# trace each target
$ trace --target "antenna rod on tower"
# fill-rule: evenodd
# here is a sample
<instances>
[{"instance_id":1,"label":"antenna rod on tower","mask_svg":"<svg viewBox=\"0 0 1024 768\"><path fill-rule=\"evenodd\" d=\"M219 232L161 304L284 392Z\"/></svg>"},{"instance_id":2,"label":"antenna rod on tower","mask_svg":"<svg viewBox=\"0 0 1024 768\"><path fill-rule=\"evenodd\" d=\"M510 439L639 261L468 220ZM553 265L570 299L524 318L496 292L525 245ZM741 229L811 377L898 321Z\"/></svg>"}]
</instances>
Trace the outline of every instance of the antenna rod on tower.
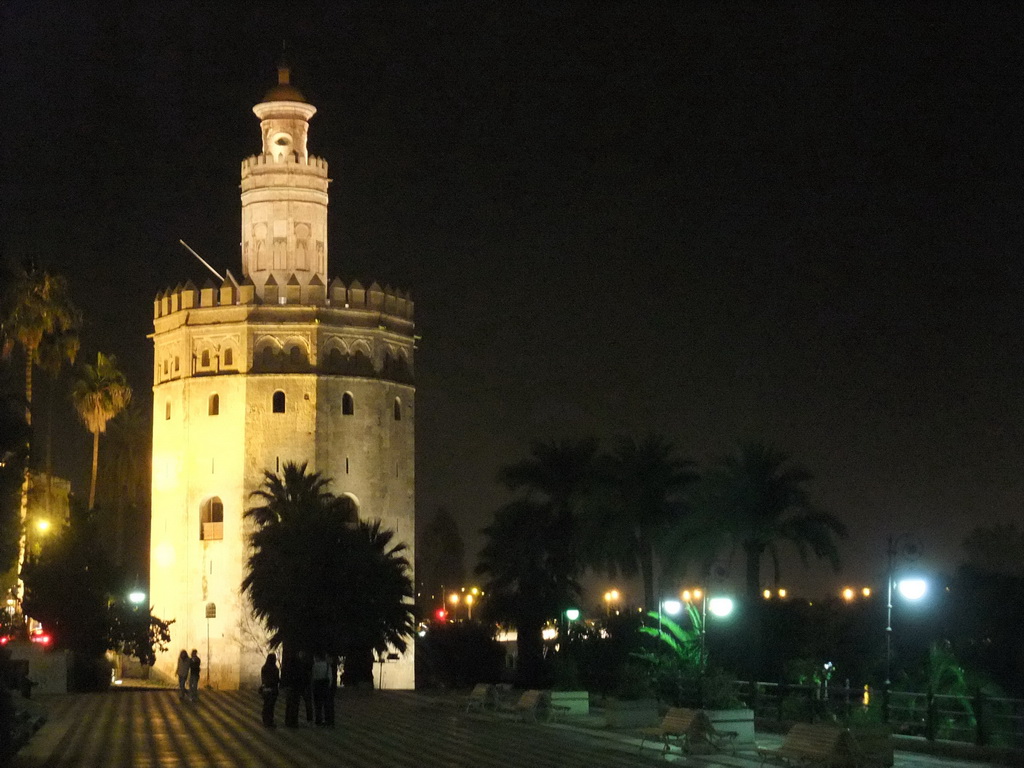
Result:
<instances>
[{"instance_id":1,"label":"antenna rod on tower","mask_svg":"<svg viewBox=\"0 0 1024 768\"><path fill-rule=\"evenodd\" d=\"M193 249L183 240L179 238L179 243L183 246L220 280L223 282L224 278L206 261Z\"/></svg>"}]
</instances>

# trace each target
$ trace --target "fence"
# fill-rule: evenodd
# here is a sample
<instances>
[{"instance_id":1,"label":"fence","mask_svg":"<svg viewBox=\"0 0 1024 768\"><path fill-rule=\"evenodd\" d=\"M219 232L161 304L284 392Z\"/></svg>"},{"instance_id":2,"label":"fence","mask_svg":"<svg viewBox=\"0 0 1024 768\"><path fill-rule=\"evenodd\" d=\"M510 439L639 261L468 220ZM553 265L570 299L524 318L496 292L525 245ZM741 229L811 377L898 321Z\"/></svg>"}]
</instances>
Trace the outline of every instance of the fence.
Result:
<instances>
[{"instance_id":1,"label":"fence","mask_svg":"<svg viewBox=\"0 0 1024 768\"><path fill-rule=\"evenodd\" d=\"M780 722L805 721L836 721L853 724L887 721L895 734L924 737L929 740L949 740L1003 748L1024 749L1024 700L989 696L979 691L970 696L891 691L887 703L881 690L840 686L794 685L759 682L752 686L749 682L738 682L738 695L754 712L758 718Z\"/></svg>"}]
</instances>

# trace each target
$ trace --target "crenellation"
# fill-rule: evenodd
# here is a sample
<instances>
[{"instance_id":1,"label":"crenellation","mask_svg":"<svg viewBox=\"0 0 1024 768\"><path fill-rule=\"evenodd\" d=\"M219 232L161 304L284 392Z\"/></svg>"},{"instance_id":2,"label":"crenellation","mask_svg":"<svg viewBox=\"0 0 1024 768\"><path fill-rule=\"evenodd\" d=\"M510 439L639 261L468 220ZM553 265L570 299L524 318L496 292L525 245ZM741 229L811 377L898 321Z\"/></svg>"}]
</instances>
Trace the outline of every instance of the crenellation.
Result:
<instances>
[{"instance_id":1,"label":"crenellation","mask_svg":"<svg viewBox=\"0 0 1024 768\"><path fill-rule=\"evenodd\" d=\"M348 291L343 281L339 278L335 277L329 284L329 294L330 304L335 307L344 308L348 306Z\"/></svg>"},{"instance_id":2,"label":"crenellation","mask_svg":"<svg viewBox=\"0 0 1024 768\"><path fill-rule=\"evenodd\" d=\"M180 291L180 305L182 310L191 309L197 306L198 291L194 283L189 279Z\"/></svg>"},{"instance_id":3,"label":"crenellation","mask_svg":"<svg viewBox=\"0 0 1024 768\"><path fill-rule=\"evenodd\" d=\"M379 311L382 311L384 307L384 295L383 291L378 283L374 281L369 288L367 292L367 300L366 304L367 308Z\"/></svg>"},{"instance_id":4,"label":"crenellation","mask_svg":"<svg viewBox=\"0 0 1024 768\"><path fill-rule=\"evenodd\" d=\"M366 291L359 280L355 280L349 285L348 298L348 304L353 308L364 308L366 305Z\"/></svg>"},{"instance_id":5,"label":"crenellation","mask_svg":"<svg viewBox=\"0 0 1024 768\"><path fill-rule=\"evenodd\" d=\"M241 304L246 305L255 303L255 287L251 278L247 275L239 287L238 296L238 303Z\"/></svg>"},{"instance_id":6,"label":"crenellation","mask_svg":"<svg viewBox=\"0 0 1024 768\"><path fill-rule=\"evenodd\" d=\"M217 289L211 280L207 279L200 291L200 296L199 307L209 307L216 306L216 293Z\"/></svg>"},{"instance_id":7,"label":"crenellation","mask_svg":"<svg viewBox=\"0 0 1024 768\"><path fill-rule=\"evenodd\" d=\"M296 305L301 304L301 293L302 287L295 273L292 273L287 282L285 288L285 294L286 302L291 305Z\"/></svg>"},{"instance_id":8,"label":"crenellation","mask_svg":"<svg viewBox=\"0 0 1024 768\"><path fill-rule=\"evenodd\" d=\"M263 301L267 304L277 304L279 296L279 287L277 281L271 273L263 287Z\"/></svg>"},{"instance_id":9,"label":"crenellation","mask_svg":"<svg viewBox=\"0 0 1024 768\"><path fill-rule=\"evenodd\" d=\"M220 288L219 305L234 305L237 301L239 287L237 281L234 277L229 268L225 273L225 277Z\"/></svg>"},{"instance_id":10,"label":"crenellation","mask_svg":"<svg viewBox=\"0 0 1024 768\"><path fill-rule=\"evenodd\" d=\"M304 304L318 306L326 304L326 287L323 281L318 274L313 274L307 286Z\"/></svg>"}]
</instances>

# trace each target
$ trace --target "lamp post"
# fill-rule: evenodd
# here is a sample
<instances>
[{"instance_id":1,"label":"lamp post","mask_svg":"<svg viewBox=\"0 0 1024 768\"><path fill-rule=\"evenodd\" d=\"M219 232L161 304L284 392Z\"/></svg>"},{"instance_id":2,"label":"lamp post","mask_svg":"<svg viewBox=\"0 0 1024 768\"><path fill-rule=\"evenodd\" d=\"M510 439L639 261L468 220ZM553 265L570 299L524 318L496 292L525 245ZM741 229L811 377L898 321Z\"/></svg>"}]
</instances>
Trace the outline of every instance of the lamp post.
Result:
<instances>
[{"instance_id":1,"label":"lamp post","mask_svg":"<svg viewBox=\"0 0 1024 768\"><path fill-rule=\"evenodd\" d=\"M604 599L606 607L606 617L610 618L611 608L611 602L618 602L620 598L620 592L616 589L612 589L604 593Z\"/></svg>"},{"instance_id":2,"label":"lamp post","mask_svg":"<svg viewBox=\"0 0 1024 768\"><path fill-rule=\"evenodd\" d=\"M904 579L897 583L895 579L895 568L899 560L914 561L920 556L920 546L907 533L896 537L889 536L887 542L887 606L885 636L886 640L886 663L882 702L882 714L883 722L889 722L889 712L891 688L892 650L892 630L893 588L895 585L900 594L907 600L917 600L923 597L927 590L927 583L921 578Z\"/></svg>"}]
</instances>

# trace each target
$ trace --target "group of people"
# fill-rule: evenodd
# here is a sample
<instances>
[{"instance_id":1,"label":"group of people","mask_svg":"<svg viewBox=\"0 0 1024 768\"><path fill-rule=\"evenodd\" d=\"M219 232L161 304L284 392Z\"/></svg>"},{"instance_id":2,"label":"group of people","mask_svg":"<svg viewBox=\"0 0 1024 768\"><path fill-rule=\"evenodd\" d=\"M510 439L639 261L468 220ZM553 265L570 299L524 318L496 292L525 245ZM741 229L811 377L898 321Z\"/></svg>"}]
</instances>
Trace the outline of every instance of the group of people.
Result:
<instances>
[{"instance_id":1,"label":"group of people","mask_svg":"<svg viewBox=\"0 0 1024 768\"><path fill-rule=\"evenodd\" d=\"M335 718L335 691L337 684L338 660L323 653L317 653L311 656L306 651L299 651L294 658L285 659L282 671L278 669L276 653L269 653L261 670L262 721L265 727L275 727L274 716L275 705L281 688L285 688L285 727L298 727L299 702L303 702L307 722L313 722L316 726L333 727Z\"/></svg>"},{"instance_id":2,"label":"group of people","mask_svg":"<svg viewBox=\"0 0 1024 768\"><path fill-rule=\"evenodd\" d=\"M198 702L198 689L201 667L201 661L196 649L192 649L191 657L186 650L182 649L178 658L176 670L178 681L180 699ZM189 688L186 692L186 683Z\"/></svg>"}]
</instances>

